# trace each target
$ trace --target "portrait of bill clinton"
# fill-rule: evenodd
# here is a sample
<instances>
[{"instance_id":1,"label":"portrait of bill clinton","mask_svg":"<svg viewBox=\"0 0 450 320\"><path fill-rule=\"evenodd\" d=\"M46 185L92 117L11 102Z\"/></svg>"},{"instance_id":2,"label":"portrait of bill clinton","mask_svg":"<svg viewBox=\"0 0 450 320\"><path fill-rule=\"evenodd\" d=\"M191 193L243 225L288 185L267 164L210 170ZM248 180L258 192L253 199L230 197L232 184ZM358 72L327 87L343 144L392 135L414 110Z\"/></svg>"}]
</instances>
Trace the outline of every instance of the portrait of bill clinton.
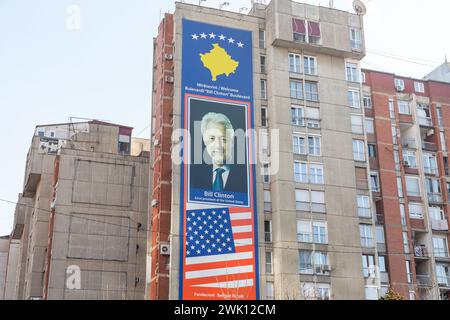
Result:
<instances>
[{"instance_id":1,"label":"portrait of bill clinton","mask_svg":"<svg viewBox=\"0 0 450 320\"><path fill-rule=\"evenodd\" d=\"M200 125L202 146L202 164L191 163L190 168L190 187L199 189L217 192L234 192L247 193L247 167L246 163L238 163L236 155L237 148L235 148L235 129L229 117L223 113L217 112L208 112L203 114ZM194 141L194 143L199 143L199 141Z\"/></svg>"}]
</instances>

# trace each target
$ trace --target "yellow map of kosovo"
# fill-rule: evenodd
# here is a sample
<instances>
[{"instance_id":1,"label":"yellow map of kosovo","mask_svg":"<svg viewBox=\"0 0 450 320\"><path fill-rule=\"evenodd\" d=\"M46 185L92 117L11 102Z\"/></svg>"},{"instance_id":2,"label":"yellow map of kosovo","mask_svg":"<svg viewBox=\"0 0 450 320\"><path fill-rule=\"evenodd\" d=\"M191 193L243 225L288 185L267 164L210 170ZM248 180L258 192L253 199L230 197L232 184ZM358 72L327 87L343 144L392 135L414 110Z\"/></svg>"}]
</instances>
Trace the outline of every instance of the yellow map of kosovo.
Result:
<instances>
[{"instance_id":1,"label":"yellow map of kosovo","mask_svg":"<svg viewBox=\"0 0 450 320\"><path fill-rule=\"evenodd\" d=\"M232 59L230 55L226 51L226 50L219 46L216 42L210 52L204 54L200 54L201 60L205 68L207 68L210 72L212 77L212 81L216 81L218 76L224 74L228 77L231 73L235 73L236 70L239 64L239 62Z\"/></svg>"}]
</instances>

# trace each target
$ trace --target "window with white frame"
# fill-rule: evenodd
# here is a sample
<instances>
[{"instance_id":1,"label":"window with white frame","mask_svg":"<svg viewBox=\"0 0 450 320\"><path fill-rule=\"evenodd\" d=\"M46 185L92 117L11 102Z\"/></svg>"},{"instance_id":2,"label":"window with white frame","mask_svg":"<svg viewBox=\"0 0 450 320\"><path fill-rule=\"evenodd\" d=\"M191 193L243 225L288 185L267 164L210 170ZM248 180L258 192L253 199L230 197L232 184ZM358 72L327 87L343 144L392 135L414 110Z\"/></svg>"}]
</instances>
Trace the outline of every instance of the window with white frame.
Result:
<instances>
[{"instance_id":1,"label":"window with white frame","mask_svg":"<svg viewBox=\"0 0 450 320\"><path fill-rule=\"evenodd\" d=\"M316 156L320 156L321 154L321 137L319 136L308 136L308 154L311 155Z\"/></svg>"},{"instance_id":2,"label":"window with white frame","mask_svg":"<svg viewBox=\"0 0 450 320\"><path fill-rule=\"evenodd\" d=\"M324 175L323 164L311 163L309 165L309 179L311 184L324 184Z\"/></svg>"},{"instance_id":3,"label":"window with white frame","mask_svg":"<svg viewBox=\"0 0 450 320\"><path fill-rule=\"evenodd\" d=\"M377 156L377 149L375 144L368 144L368 153L370 158L376 158Z\"/></svg>"},{"instance_id":4,"label":"window with white frame","mask_svg":"<svg viewBox=\"0 0 450 320\"><path fill-rule=\"evenodd\" d=\"M430 218L433 220L440 221L444 221L446 220L444 212L442 208L441 207L431 206L429 209Z\"/></svg>"},{"instance_id":5,"label":"window with white frame","mask_svg":"<svg viewBox=\"0 0 450 320\"><path fill-rule=\"evenodd\" d=\"M376 276L375 275L375 257L372 255L362 255L362 260L363 274L365 278L372 277Z\"/></svg>"},{"instance_id":6,"label":"window with white frame","mask_svg":"<svg viewBox=\"0 0 450 320\"><path fill-rule=\"evenodd\" d=\"M352 114L351 117L351 119L352 133L357 134L363 134L363 126L362 115Z\"/></svg>"},{"instance_id":7,"label":"window with white frame","mask_svg":"<svg viewBox=\"0 0 450 320\"><path fill-rule=\"evenodd\" d=\"M410 253L409 244L409 240L408 233L405 231L403 231L402 234L403 243L404 251L405 254L409 254Z\"/></svg>"},{"instance_id":8,"label":"window with white frame","mask_svg":"<svg viewBox=\"0 0 450 320\"><path fill-rule=\"evenodd\" d=\"M273 262L272 260L273 256L272 251L266 251L265 254L265 268L266 274L272 274L273 272Z\"/></svg>"},{"instance_id":9,"label":"window with white frame","mask_svg":"<svg viewBox=\"0 0 450 320\"><path fill-rule=\"evenodd\" d=\"M298 154L303 155L307 154L306 143L306 139L304 136L294 135L293 138L293 150L294 154Z\"/></svg>"},{"instance_id":10,"label":"window with white frame","mask_svg":"<svg viewBox=\"0 0 450 320\"><path fill-rule=\"evenodd\" d=\"M360 98L360 94L359 90L355 89L351 89L349 90L348 91L348 102L350 107L355 108L359 108L361 107Z\"/></svg>"},{"instance_id":11,"label":"window with white frame","mask_svg":"<svg viewBox=\"0 0 450 320\"><path fill-rule=\"evenodd\" d=\"M265 184L269 184L270 182L269 166L270 165L266 163L262 165L262 169L263 183Z\"/></svg>"},{"instance_id":12,"label":"window with white frame","mask_svg":"<svg viewBox=\"0 0 450 320\"><path fill-rule=\"evenodd\" d=\"M380 191L379 176L378 172L372 171L370 173L370 187L372 192L378 192Z\"/></svg>"},{"instance_id":13,"label":"window with white frame","mask_svg":"<svg viewBox=\"0 0 450 320\"><path fill-rule=\"evenodd\" d=\"M446 141L445 134L443 131L440 131L440 139L441 143L442 151L447 151Z\"/></svg>"},{"instance_id":14,"label":"window with white frame","mask_svg":"<svg viewBox=\"0 0 450 320\"><path fill-rule=\"evenodd\" d=\"M411 218L414 219L423 219L423 205L420 203L409 202L408 206L410 219Z\"/></svg>"},{"instance_id":15,"label":"window with white frame","mask_svg":"<svg viewBox=\"0 0 450 320\"><path fill-rule=\"evenodd\" d=\"M430 195L436 195L441 193L441 190L439 180L437 179L426 178L425 181L427 192Z\"/></svg>"},{"instance_id":16,"label":"window with white frame","mask_svg":"<svg viewBox=\"0 0 450 320\"><path fill-rule=\"evenodd\" d=\"M360 81L359 76L358 64L349 62L347 62L346 65L346 80L352 82L358 82Z\"/></svg>"},{"instance_id":17,"label":"window with white frame","mask_svg":"<svg viewBox=\"0 0 450 320\"><path fill-rule=\"evenodd\" d=\"M304 73L310 75L317 75L317 61L316 57L308 56L304 56L304 60L303 58L304 64Z\"/></svg>"},{"instance_id":18,"label":"window with white frame","mask_svg":"<svg viewBox=\"0 0 450 320\"><path fill-rule=\"evenodd\" d=\"M271 210L271 194L269 190L264 190L264 211L270 212Z\"/></svg>"},{"instance_id":19,"label":"window with white frame","mask_svg":"<svg viewBox=\"0 0 450 320\"><path fill-rule=\"evenodd\" d=\"M316 273L321 274L325 273L321 270L322 271L317 270L317 269L322 267L328 265L328 254L327 252L323 252L317 251L313 253L313 259L314 265L316 270L313 271Z\"/></svg>"},{"instance_id":20,"label":"window with white frame","mask_svg":"<svg viewBox=\"0 0 450 320\"><path fill-rule=\"evenodd\" d=\"M289 53L289 71L295 73L301 73L301 55L292 53Z\"/></svg>"},{"instance_id":21,"label":"window with white frame","mask_svg":"<svg viewBox=\"0 0 450 320\"><path fill-rule=\"evenodd\" d=\"M260 69L261 73L266 73L266 56L264 55L260 55Z\"/></svg>"},{"instance_id":22,"label":"window with white frame","mask_svg":"<svg viewBox=\"0 0 450 320\"><path fill-rule=\"evenodd\" d=\"M399 114L404 114L409 115L411 114L410 105L409 101L402 100L398 100L397 102L398 106L398 110Z\"/></svg>"},{"instance_id":23,"label":"window with white frame","mask_svg":"<svg viewBox=\"0 0 450 320\"><path fill-rule=\"evenodd\" d=\"M312 241L311 222L309 221L304 221L301 220L297 221L297 238L298 242L307 243L313 242Z\"/></svg>"},{"instance_id":24,"label":"window with white frame","mask_svg":"<svg viewBox=\"0 0 450 320\"><path fill-rule=\"evenodd\" d=\"M400 210L401 218L401 222L402 226L406 226L406 221L405 206L404 204L400 204Z\"/></svg>"},{"instance_id":25,"label":"window with white frame","mask_svg":"<svg viewBox=\"0 0 450 320\"><path fill-rule=\"evenodd\" d=\"M415 151L413 150L403 149L403 157L404 165L407 167L413 168L417 168L417 165Z\"/></svg>"},{"instance_id":26,"label":"window with white frame","mask_svg":"<svg viewBox=\"0 0 450 320\"><path fill-rule=\"evenodd\" d=\"M265 80L260 80L261 91L260 94L261 99L267 99L267 81Z\"/></svg>"},{"instance_id":27,"label":"window with white frame","mask_svg":"<svg viewBox=\"0 0 450 320\"><path fill-rule=\"evenodd\" d=\"M296 210L305 211L309 211L311 210L311 206L310 193L308 190L296 190L295 192L296 206Z\"/></svg>"},{"instance_id":28,"label":"window with white frame","mask_svg":"<svg viewBox=\"0 0 450 320\"><path fill-rule=\"evenodd\" d=\"M305 99L309 101L317 102L319 100L318 97L318 86L317 82L305 81Z\"/></svg>"},{"instance_id":29,"label":"window with white frame","mask_svg":"<svg viewBox=\"0 0 450 320\"><path fill-rule=\"evenodd\" d=\"M374 246L373 239L372 229L371 225L360 224L360 234L361 246L364 247L368 248Z\"/></svg>"},{"instance_id":30,"label":"window with white frame","mask_svg":"<svg viewBox=\"0 0 450 320\"><path fill-rule=\"evenodd\" d=\"M439 285L443 285L447 287L450 286L450 268L448 265L440 264L436 264L436 273L437 281Z\"/></svg>"},{"instance_id":31,"label":"window with white frame","mask_svg":"<svg viewBox=\"0 0 450 320\"><path fill-rule=\"evenodd\" d=\"M438 124L440 127L443 127L443 122L442 109L440 105L439 104L436 108L436 112L437 116Z\"/></svg>"},{"instance_id":32,"label":"window with white frame","mask_svg":"<svg viewBox=\"0 0 450 320\"><path fill-rule=\"evenodd\" d=\"M447 258L449 257L448 252L447 236L433 236L432 238L434 255L437 257Z\"/></svg>"},{"instance_id":33,"label":"window with white frame","mask_svg":"<svg viewBox=\"0 0 450 320\"><path fill-rule=\"evenodd\" d=\"M265 31L260 29L259 32L259 47L260 49L264 49L265 47Z\"/></svg>"},{"instance_id":34,"label":"window with white frame","mask_svg":"<svg viewBox=\"0 0 450 320\"><path fill-rule=\"evenodd\" d=\"M328 243L327 230L327 223L324 221L308 221L299 220L297 223L297 238L299 242L309 243L311 242L319 244L324 244Z\"/></svg>"},{"instance_id":35,"label":"window with white frame","mask_svg":"<svg viewBox=\"0 0 450 320\"><path fill-rule=\"evenodd\" d=\"M264 222L264 228L265 242L267 243L271 243L272 241L272 221L268 220L267 220L265 221Z\"/></svg>"},{"instance_id":36,"label":"window with white frame","mask_svg":"<svg viewBox=\"0 0 450 320\"><path fill-rule=\"evenodd\" d=\"M365 144L363 140L353 140L353 152L354 160L357 161L365 161Z\"/></svg>"},{"instance_id":37,"label":"window with white frame","mask_svg":"<svg viewBox=\"0 0 450 320\"><path fill-rule=\"evenodd\" d=\"M398 78L394 79L394 83L395 87L398 91L403 91L405 88L404 80L402 79L396 79Z\"/></svg>"},{"instance_id":38,"label":"window with white frame","mask_svg":"<svg viewBox=\"0 0 450 320\"><path fill-rule=\"evenodd\" d=\"M294 174L295 182L300 183L308 183L308 172L307 163L305 162L295 161L294 164Z\"/></svg>"},{"instance_id":39,"label":"window with white frame","mask_svg":"<svg viewBox=\"0 0 450 320\"><path fill-rule=\"evenodd\" d=\"M321 31L319 22L309 21L311 20L305 20L294 18L292 19L293 37L293 41L304 43L319 44L321 39Z\"/></svg>"},{"instance_id":40,"label":"window with white frame","mask_svg":"<svg viewBox=\"0 0 450 320\"><path fill-rule=\"evenodd\" d=\"M362 195L358 195L357 197L357 201L358 215L360 217L367 218L371 218L371 213L370 200L369 196Z\"/></svg>"},{"instance_id":41,"label":"window with white frame","mask_svg":"<svg viewBox=\"0 0 450 320\"><path fill-rule=\"evenodd\" d=\"M428 174L438 174L438 170L437 166L436 155L431 153L425 152L423 154L424 172Z\"/></svg>"},{"instance_id":42,"label":"window with white frame","mask_svg":"<svg viewBox=\"0 0 450 320\"><path fill-rule=\"evenodd\" d=\"M389 108L390 119L395 119L395 117L394 102L393 98L389 98L388 106Z\"/></svg>"},{"instance_id":43,"label":"window with white frame","mask_svg":"<svg viewBox=\"0 0 450 320\"><path fill-rule=\"evenodd\" d=\"M376 228L376 240L377 244L384 245L385 243L385 236L384 227L381 225L377 225Z\"/></svg>"},{"instance_id":44,"label":"window with white frame","mask_svg":"<svg viewBox=\"0 0 450 320\"><path fill-rule=\"evenodd\" d=\"M408 260L406 260L405 263L407 277L407 281L408 283L412 283L412 274L411 270L410 261Z\"/></svg>"},{"instance_id":45,"label":"window with white frame","mask_svg":"<svg viewBox=\"0 0 450 320\"><path fill-rule=\"evenodd\" d=\"M365 72L361 72L361 83L366 83L366 76Z\"/></svg>"},{"instance_id":46,"label":"window with white frame","mask_svg":"<svg viewBox=\"0 0 450 320\"><path fill-rule=\"evenodd\" d=\"M403 193L402 178L400 177L398 177L396 178L397 182L398 195L401 199L404 196Z\"/></svg>"},{"instance_id":47,"label":"window with white frame","mask_svg":"<svg viewBox=\"0 0 450 320\"><path fill-rule=\"evenodd\" d=\"M364 95L363 98L363 104L365 108L372 108L372 100L370 95Z\"/></svg>"},{"instance_id":48,"label":"window with white frame","mask_svg":"<svg viewBox=\"0 0 450 320\"><path fill-rule=\"evenodd\" d=\"M313 238L313 242L319 244L326 244L328 243L327 230L327 223L325 222L312 222Z\"/></svg>"},{"instance_id":49,"label":"window with white frame","mask_svg":"<svg viewBox=\"0 0 450 320\"><path fill-rule=\"evenodd\" d=\"M292 120L292 124L296 126L304 126L305 124L304 117L305 119L304 108L300 106L292 105L291 108Z\"/></svg>"},{"instance_id":50,"label":"window with white frame","mask_svg":"<svg viewBox=\"0 0 450 320\"><path fill-rule=\"evenodd\" d=\"M351 49L354 50L358 50L358 51L362 50L362 46L361 31L357 29L351 28L350 31L350 39Z\"/></svg>"},{"instance_id":51,"label":"window with white frame","mask_svg":"<svg viewBox=\"0 0 450 320\"><path fill-rule=\"evenodd\" d=\"M299 99L299 100L303 99L303 85L302 81L296 80L290 80L290 97L294 99Z\"/></svg>"},{"instance_id":52,"label":"window with white frame","mask_svg":"<svg viewBox=\"0 0 450 320\"><path fill-rule=\"evenodd\" d=\"M304 274L312 274L313 272L313 254L311 251L301 250L299 252L299 273Z\"/></svg>"},{"instance_id":53,"label":"window with white frame","mask_svg":"<svg viewBox=\"0 0 450 320\"><path fill-rule=\"evenodd\" d=\"M394 150L394 155L395 169L398 171L400 171L401 167L400 169L400 159L399 152L398 150Z\"/></svg>"},{"instance_id":54,"label":"window with white frame","mask_svg":"<svg viewBox=\"0 0 450 320\"><path fill-rule=\"evenodd\" d=\"M266 282L266 300L274 300L274 283L272 282Z\"/></svg>"},{"instance_id":55,"label":"window with white frame","mask_svg":"<svg viewBox=\"0 0 450 320\"><path fill-rule=\"evenodd\" d=\"M424 83L420 82L416 82L418 81L414 82L414 87L416 92L423 93L425 92L424 85Z\"/></svg>"},{"instance_id":56,"label":"window with white frame","mask_svg":"<svg viewBox=\"0 0 450 320\"><path fill-rule=\"evenodd\" d=\"M396 145L398 144L397 137L397 131L395 125L393 125L391 126L392 138L393 144Z\"/></svg>"},{"instance_id":57,"label":"window with white frame","mask_svg":"<svg viewBox=\"0 0 450 320\"><path fill-rule=\"evenodd\" d=\"M320 213L326 213L325 202L325 193L322 191L315 191L301 190L299 189L295 191L296 209L300 211L310 211Z\"/></svg>"},{"instance_id":58,"label":"window with white frame","mask_svg":"<svg viewBox=\"0 0 450 320\"><path fill-rule=\"evenodd\" d=\"M419 177L411 176L407 176L405 177L406 187L406 191L408 196L412 196L419 197L420 195Z\"/></svg>"},{"instance_id":59,"label":"window with white frame","mask_svg":"<svg viewBox=\"0 0 450 320\"><path fill-rule=\"evenodd\" d=\"M308 283L306 282L301 284L301 290L303 298L307 300L330 300L331 298L331 288L330 284L320 283Z\"/></svg>"},{"instance_id":60,"label":"window with white frame","mask_svg":"<svg viewBox=\"0 0 450 320\"><path fill-rule=\"evenodd\" d=\"M261 126L263 127L267 127L268 125L268 120L267 107L261 107Z\"/></svg>"},{"instance_id":61,"label":"window with white frame","mask_svg":"<svg viewBox=\"0 0 450 320\"><path fill-rule=\"evenodd\" d=\"M320 128L320 110L319 108L311 107L306 107L306 126L309 128L313 128L317 129Z\"/></svg>"},{"instance_id":62,"label":"window with white frame","mask_svg":"<svg viewBox=\"0 0 450 320\"><path fill-rule=\"evenodd\" d=\"M371 135L375 134L374 123L374 119L372 118L365 118L365 122L366 132L367 134L371 134Z\"/></svg>"}]
</instances>

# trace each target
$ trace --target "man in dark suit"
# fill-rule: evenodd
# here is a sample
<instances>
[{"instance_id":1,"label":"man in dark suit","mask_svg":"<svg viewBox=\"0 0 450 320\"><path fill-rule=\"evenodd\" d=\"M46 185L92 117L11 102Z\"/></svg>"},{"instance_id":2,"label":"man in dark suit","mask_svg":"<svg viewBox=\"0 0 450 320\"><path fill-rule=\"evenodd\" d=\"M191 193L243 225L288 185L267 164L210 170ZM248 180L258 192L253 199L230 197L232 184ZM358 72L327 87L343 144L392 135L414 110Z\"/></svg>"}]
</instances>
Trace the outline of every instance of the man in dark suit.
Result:
<instances>
[{"instance_id":1,"label":"man in dark suit","mask_svg":"<svg viewBox=\"0 0 450 320\"><path fill-rule=\"evenodd\" d=\"M225 115L218 113L208 113L202 118L201 127L202 136L206 151L207 162L212 164L190 164L190 175L191 187L201 189L221 192L222 191L247 193L247 168L245 164L232 164L230 159L233 159L232 155L234 148L234 130L230 121Z\"/></svg>"}]
</instances>

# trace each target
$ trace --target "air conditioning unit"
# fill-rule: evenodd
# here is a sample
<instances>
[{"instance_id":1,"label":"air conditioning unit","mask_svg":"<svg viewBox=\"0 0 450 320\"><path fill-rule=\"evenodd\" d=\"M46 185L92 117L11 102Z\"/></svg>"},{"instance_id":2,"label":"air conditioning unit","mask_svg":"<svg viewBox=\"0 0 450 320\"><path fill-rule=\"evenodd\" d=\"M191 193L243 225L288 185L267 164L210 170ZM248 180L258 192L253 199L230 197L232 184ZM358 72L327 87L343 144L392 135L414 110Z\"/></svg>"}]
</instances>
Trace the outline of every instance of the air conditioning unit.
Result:
<instances>
[{"instance_id":1,"label":"air conditioning unit","mask_svg":"<svg viewBox=\"0 0 450 320\"><path fill-rule=\"evenodd\" d=\"M159 202L157 199L153 199L151 203L151 206L154 207L158 206Z\"/></svg>"},{"instance_id":2,"label":"air conditioning unit","mask_svg":"<svg viewBox=\"0 0 450 320\"><path fill-rule=\"evenodd\" d=\"M174 81L174 77L172 76L166 76L165 79L165 81L169 83L173 83Z\"/></svg>"},{"instance_id":3,"label":"air conditioning unit","mask_svg":"<svg viewBox=\"0 0 450 320\"><path fill-rule=\"evenodd\" d=\"M166 60L173 60L173 55L171 54L165 54L164 57Z\"/></svg>"},{"instance_id":4,"label":"air conditioning unit","mask_svg":"<svg viewBox=\"0 0 450 320\"><path fill-rule=\"evenodd\" d=\"M331 272L331 266L329 265L323 265L321 266L322 272Z\"/></svg>"},{"instance_id":5,"label":"air conditioning unit","mask_svg":"<svg viewBox=\"0 0 450 320\"><path fill-rule=\"evenodd\" d=\"M163 255L170 255L170 244L160 244L160 254Z\"/></svg>"},{"instance_id":6,"label":"air conditioning unit","mask_svg":"<svg viewBox=\"0 0 450 320\"><path fill-rule=\"evenodd\" d=\"M408 161L404 161L404 166L406 167L410 167L409 162Z\"/></svg>"}]
</instances>

